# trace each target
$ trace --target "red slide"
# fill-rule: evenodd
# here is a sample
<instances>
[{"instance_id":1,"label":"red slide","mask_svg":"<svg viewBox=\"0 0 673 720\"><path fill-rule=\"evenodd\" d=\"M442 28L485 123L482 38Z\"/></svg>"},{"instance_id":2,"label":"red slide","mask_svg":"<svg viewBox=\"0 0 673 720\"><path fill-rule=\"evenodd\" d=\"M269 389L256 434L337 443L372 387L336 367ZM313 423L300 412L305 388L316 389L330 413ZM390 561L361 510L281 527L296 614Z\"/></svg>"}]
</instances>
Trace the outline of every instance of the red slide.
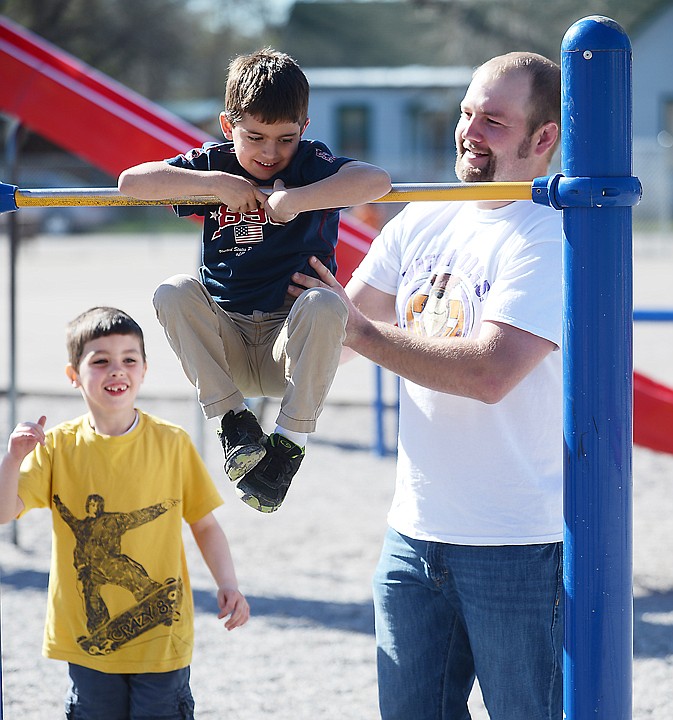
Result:
<instances>
[{"instance_id":1,"label":"red slide","mask_svg":"<svg viewBox=\"0 0 673 720\"><path fill-rule=\"evenodd\" d=\"M639 445L647 447L654 450L673 454L673 389L634 371L633 383L634 387L634 442Z\"/></svg>"},{"instance_id":2,"label":"red slide","mask_svg":"<svg viewBox=\"0 0 673 720\"><path fill-rule=\"evenodd\" d=\"M213 139L206 134L4 17L0 18L0 111L19 119L31 130L115 177L128 165L168 157ZM635 372L634 377L634 442L658 451L673 453L673 391ZM376 232L368 226L344 216L340 224L338 255L340 282L346 282L366 251Z\"/></svg>"},{"instance_id":3,"label":"red slide","mask_svg":"<svg viewBox=\"0 0 673 720\"><path fill-rule=\"evenodd\" d=\"M17 118L31 130L116 177L129 163L129 158L139 162L164 158L198 145L209 138L206 134L155 105L6 18L0 16L0 110Z\"/></svg>"}]
</instances>

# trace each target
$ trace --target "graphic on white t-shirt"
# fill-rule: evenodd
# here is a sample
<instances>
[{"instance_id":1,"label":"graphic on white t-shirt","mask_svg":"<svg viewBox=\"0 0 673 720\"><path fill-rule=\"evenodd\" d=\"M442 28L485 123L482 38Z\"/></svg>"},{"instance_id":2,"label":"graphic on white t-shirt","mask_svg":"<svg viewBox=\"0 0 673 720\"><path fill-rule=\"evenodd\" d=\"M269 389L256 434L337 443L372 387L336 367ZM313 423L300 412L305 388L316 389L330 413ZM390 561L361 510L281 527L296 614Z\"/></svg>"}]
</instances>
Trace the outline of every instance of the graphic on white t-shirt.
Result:
<instances>
[{"instance_id":1,"label":"graphic on white t-shirt","mask_svg":"<svg viewBox=\"0 0 673 720\"><path fill-rule=\"evenodd\" d=\"M405 327L415 335L429 337L468 337L474 328L479 300L474 292L473 283L459 271L442 266L431 273L424 273L407 286L408 296L405 302Z\"/></svg>"}]
</instances>

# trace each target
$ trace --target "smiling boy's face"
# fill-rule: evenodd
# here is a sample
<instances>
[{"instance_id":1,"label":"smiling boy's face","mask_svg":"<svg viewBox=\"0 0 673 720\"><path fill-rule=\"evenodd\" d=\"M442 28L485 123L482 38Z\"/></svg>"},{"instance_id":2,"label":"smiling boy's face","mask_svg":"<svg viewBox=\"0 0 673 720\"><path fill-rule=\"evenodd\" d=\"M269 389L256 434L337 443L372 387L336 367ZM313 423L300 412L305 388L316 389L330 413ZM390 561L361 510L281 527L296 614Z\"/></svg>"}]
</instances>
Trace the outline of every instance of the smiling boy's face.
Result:
<instances>
[{"instance_id":1,"label":"smiling boy's face","mask_svg":"<svg viewBox=\"0 0 673 720\"><path fill-rule=\"evenodd\" d=\"M147 367L143 357L139 338L131 334L112 334L85 342L78 370L69 364L66 368L66 373L73 384L80 389L89 410L94 416L122 416L135 414L135 401L146 372Z\"/></svg>"},{"instance_id":2,"label":"smiling boy's face","mask_svg":"<svg viewBox=\"0 0 673 720\"><path fill-rule=\"evenodd\" d=\"M227 139L233 141L238 162L250 175L262 182L270 180L273 176L287 168L296 152L302 135L308 124L308 119L303 127L297 122L265 123L250 115L244 114L242 120L233 125L227 120L225 113L221 113L220 120L223 133Z\"/></svg>"}]
</instances>

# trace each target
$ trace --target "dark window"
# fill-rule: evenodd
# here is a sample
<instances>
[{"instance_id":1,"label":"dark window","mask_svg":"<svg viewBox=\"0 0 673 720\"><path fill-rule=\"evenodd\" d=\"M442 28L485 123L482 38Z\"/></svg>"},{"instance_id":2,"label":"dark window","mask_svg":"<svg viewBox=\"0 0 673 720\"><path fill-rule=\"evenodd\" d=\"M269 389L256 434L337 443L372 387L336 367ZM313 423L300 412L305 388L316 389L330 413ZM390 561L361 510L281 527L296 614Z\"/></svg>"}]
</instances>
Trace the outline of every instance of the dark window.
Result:
<instances>
[{"instance_id":1,"label":"dark window","mask_svg":"<svg viewBox=\"0 0 673 720\"><path fill-rule=\"evenodd\" d=\"M356 106L341 106L338 110L338 131L339 153L344 156L362 159L367 155L370 149L369 137L370 109L366 106L360 105Z\"/></svg>"}]
</instances>

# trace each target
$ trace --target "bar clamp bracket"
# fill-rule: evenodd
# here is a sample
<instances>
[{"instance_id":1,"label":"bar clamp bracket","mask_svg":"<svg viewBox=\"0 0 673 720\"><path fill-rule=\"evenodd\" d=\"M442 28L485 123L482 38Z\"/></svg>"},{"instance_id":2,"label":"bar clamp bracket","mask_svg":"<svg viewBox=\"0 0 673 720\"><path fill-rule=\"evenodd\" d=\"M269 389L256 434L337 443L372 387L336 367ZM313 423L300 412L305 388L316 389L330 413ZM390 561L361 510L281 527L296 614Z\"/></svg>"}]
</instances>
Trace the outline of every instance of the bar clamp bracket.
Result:
<instances>
[{"instance_id":1,"label":"bar clamp bracket","mask_svg":"<svg viewBox=\"0 0 673 720\"><path fill-rule=\"evenodd\" d=\"M637 177L566 177L560 173L555 175L535 178L532 184L532 202L552 207L558 210L583 207L589 208L634 206L638 204L642 196L642 185Z\"/></svg>"}]
</instances>

